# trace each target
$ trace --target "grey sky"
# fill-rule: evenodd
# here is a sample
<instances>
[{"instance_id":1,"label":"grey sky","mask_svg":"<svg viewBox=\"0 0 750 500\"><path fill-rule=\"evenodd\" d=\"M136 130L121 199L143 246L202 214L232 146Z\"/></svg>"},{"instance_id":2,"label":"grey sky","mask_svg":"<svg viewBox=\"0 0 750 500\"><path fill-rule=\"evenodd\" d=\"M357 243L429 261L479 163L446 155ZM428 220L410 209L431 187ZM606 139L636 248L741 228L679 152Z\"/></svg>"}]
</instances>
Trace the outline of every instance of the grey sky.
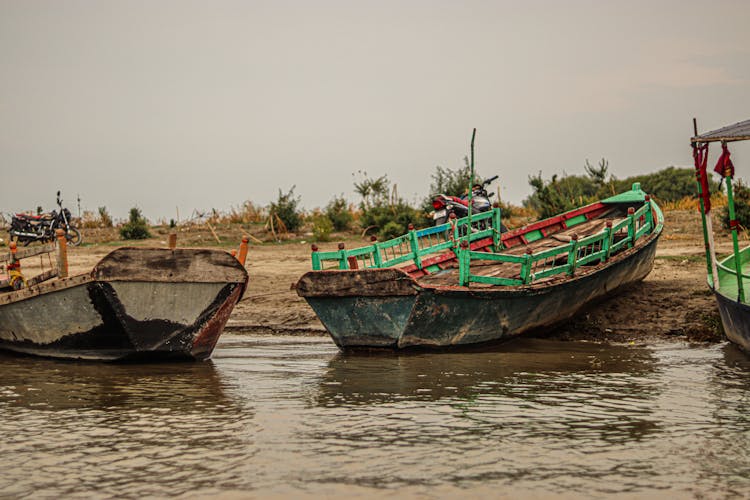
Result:
<instances>
[{"instance_id":1,"label":"grey sky","mask_svg":"<svg viewBox=\"0 0 750 500\"><path fill-rule=\"evenodd\" d=\"M150 219L174 217L176 205L183 217L196 209L225 209L248 200L264 205L294 184L305 208L323 206L338 193L355 202L352 173L363 170L374 176L387 174L409 200L425 196L435 165L458 166L467 152L472 127L477 127L477 168L482 175L501 174L502 197L517 203L529 193L528 174L582 173L584 160L606 157L618 177L692 162L688 143L694 115L703 131L750 118L747 100L750 83L750 1L626 1L275 1L0 1L0 161L2 165L2 212L52 205L58 187L72 210L77 192L85 209L106 205L115 217L125 217L128 208L138 204ZM740 175L750 175L750 148L732 147Z\"/></svg>"}]
</instances>

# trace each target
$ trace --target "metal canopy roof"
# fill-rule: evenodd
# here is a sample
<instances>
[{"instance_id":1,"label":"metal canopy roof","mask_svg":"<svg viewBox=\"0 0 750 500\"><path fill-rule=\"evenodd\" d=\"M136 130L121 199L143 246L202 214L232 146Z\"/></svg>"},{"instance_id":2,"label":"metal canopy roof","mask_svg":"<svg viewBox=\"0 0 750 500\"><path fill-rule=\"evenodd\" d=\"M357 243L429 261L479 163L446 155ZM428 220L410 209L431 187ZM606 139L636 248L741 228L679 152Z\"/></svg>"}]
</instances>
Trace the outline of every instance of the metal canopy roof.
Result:
<instances>
[{"instance_id":1,"label":"metal canopy roof","mask_svg":"<svg viewBox=\"0 0 750 500\"><path fill-rule=\"evenodd\" d=\"M733 141L750 140L750 120L744 121L693 137L690 142L700 142L704 143L722 141L729 142Z\"/></svg>"}]
</instances>

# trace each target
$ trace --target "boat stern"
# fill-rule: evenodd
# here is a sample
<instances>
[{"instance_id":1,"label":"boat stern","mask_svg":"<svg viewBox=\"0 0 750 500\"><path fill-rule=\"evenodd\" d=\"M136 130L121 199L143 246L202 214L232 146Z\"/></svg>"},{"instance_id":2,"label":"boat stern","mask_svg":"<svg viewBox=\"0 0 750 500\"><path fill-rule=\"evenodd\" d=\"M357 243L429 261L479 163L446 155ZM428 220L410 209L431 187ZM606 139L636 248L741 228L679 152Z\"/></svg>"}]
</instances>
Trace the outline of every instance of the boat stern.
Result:
<instances>
[{"instance_id":1,"label":"boat stern","mask_svg":"<svg viewBox=\"0 0 750 500\"><path fill-rule=\"evenodd\" d=\"M112 317L125 331L134 347L134 355L176 357L199 359L209 358L235 305L240 299L247 285L248 277L246 270L235 258L225 252L214 250L124 248L111 253L94 268L92 275L101 289L109 307L103 313Z\"/></svg>"}]
</instances>

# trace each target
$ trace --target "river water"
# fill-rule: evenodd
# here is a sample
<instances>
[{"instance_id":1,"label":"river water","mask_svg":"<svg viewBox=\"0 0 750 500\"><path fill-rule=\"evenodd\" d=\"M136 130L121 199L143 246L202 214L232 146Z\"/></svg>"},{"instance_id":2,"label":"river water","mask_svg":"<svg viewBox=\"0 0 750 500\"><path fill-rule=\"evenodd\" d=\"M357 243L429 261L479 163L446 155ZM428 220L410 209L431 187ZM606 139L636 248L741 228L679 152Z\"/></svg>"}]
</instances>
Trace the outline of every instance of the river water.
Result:
<instances>
[{"instance_id":1,"label":"river water","mask_svg":"<svg viewBox=\"0 0 750 500\"><path fill-rule=\"evenodd\" d=\"M730 345L692 347L679 341L647 346L618 346L536 339L520 340L478 352L354 355L341 353L325 338L224 336L211 362L139 365L76 363L0 355L0 497L196 497L401 495L427 498L466 495L569 497L633 496L662 498L666 495L720 497L750 494L750 359Z\"/></svg>"}]
</instances>

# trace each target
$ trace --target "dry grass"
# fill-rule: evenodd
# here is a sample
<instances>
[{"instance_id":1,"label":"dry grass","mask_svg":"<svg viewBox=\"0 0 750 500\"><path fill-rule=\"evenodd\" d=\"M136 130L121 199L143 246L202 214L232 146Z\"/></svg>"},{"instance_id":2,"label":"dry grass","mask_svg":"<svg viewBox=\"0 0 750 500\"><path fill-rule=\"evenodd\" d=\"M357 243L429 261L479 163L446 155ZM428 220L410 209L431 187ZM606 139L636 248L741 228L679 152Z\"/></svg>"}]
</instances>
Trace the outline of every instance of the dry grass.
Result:
<instances>
[{"instance_id":1,"label":"dry grass","mask_svg":"<svg viewBox=\"0 0 750 500\"><path fill-rule=\"evenodd\" d=\"M688 196L679 200L668 202L659 202L659 206L665 211L684 210L692 210L699 211L699 198L696 196ZM712 208L718 208L726 206L727 202L727 197L721 192L712 194L711 201Z\"/></svg>"}]
</instances>

